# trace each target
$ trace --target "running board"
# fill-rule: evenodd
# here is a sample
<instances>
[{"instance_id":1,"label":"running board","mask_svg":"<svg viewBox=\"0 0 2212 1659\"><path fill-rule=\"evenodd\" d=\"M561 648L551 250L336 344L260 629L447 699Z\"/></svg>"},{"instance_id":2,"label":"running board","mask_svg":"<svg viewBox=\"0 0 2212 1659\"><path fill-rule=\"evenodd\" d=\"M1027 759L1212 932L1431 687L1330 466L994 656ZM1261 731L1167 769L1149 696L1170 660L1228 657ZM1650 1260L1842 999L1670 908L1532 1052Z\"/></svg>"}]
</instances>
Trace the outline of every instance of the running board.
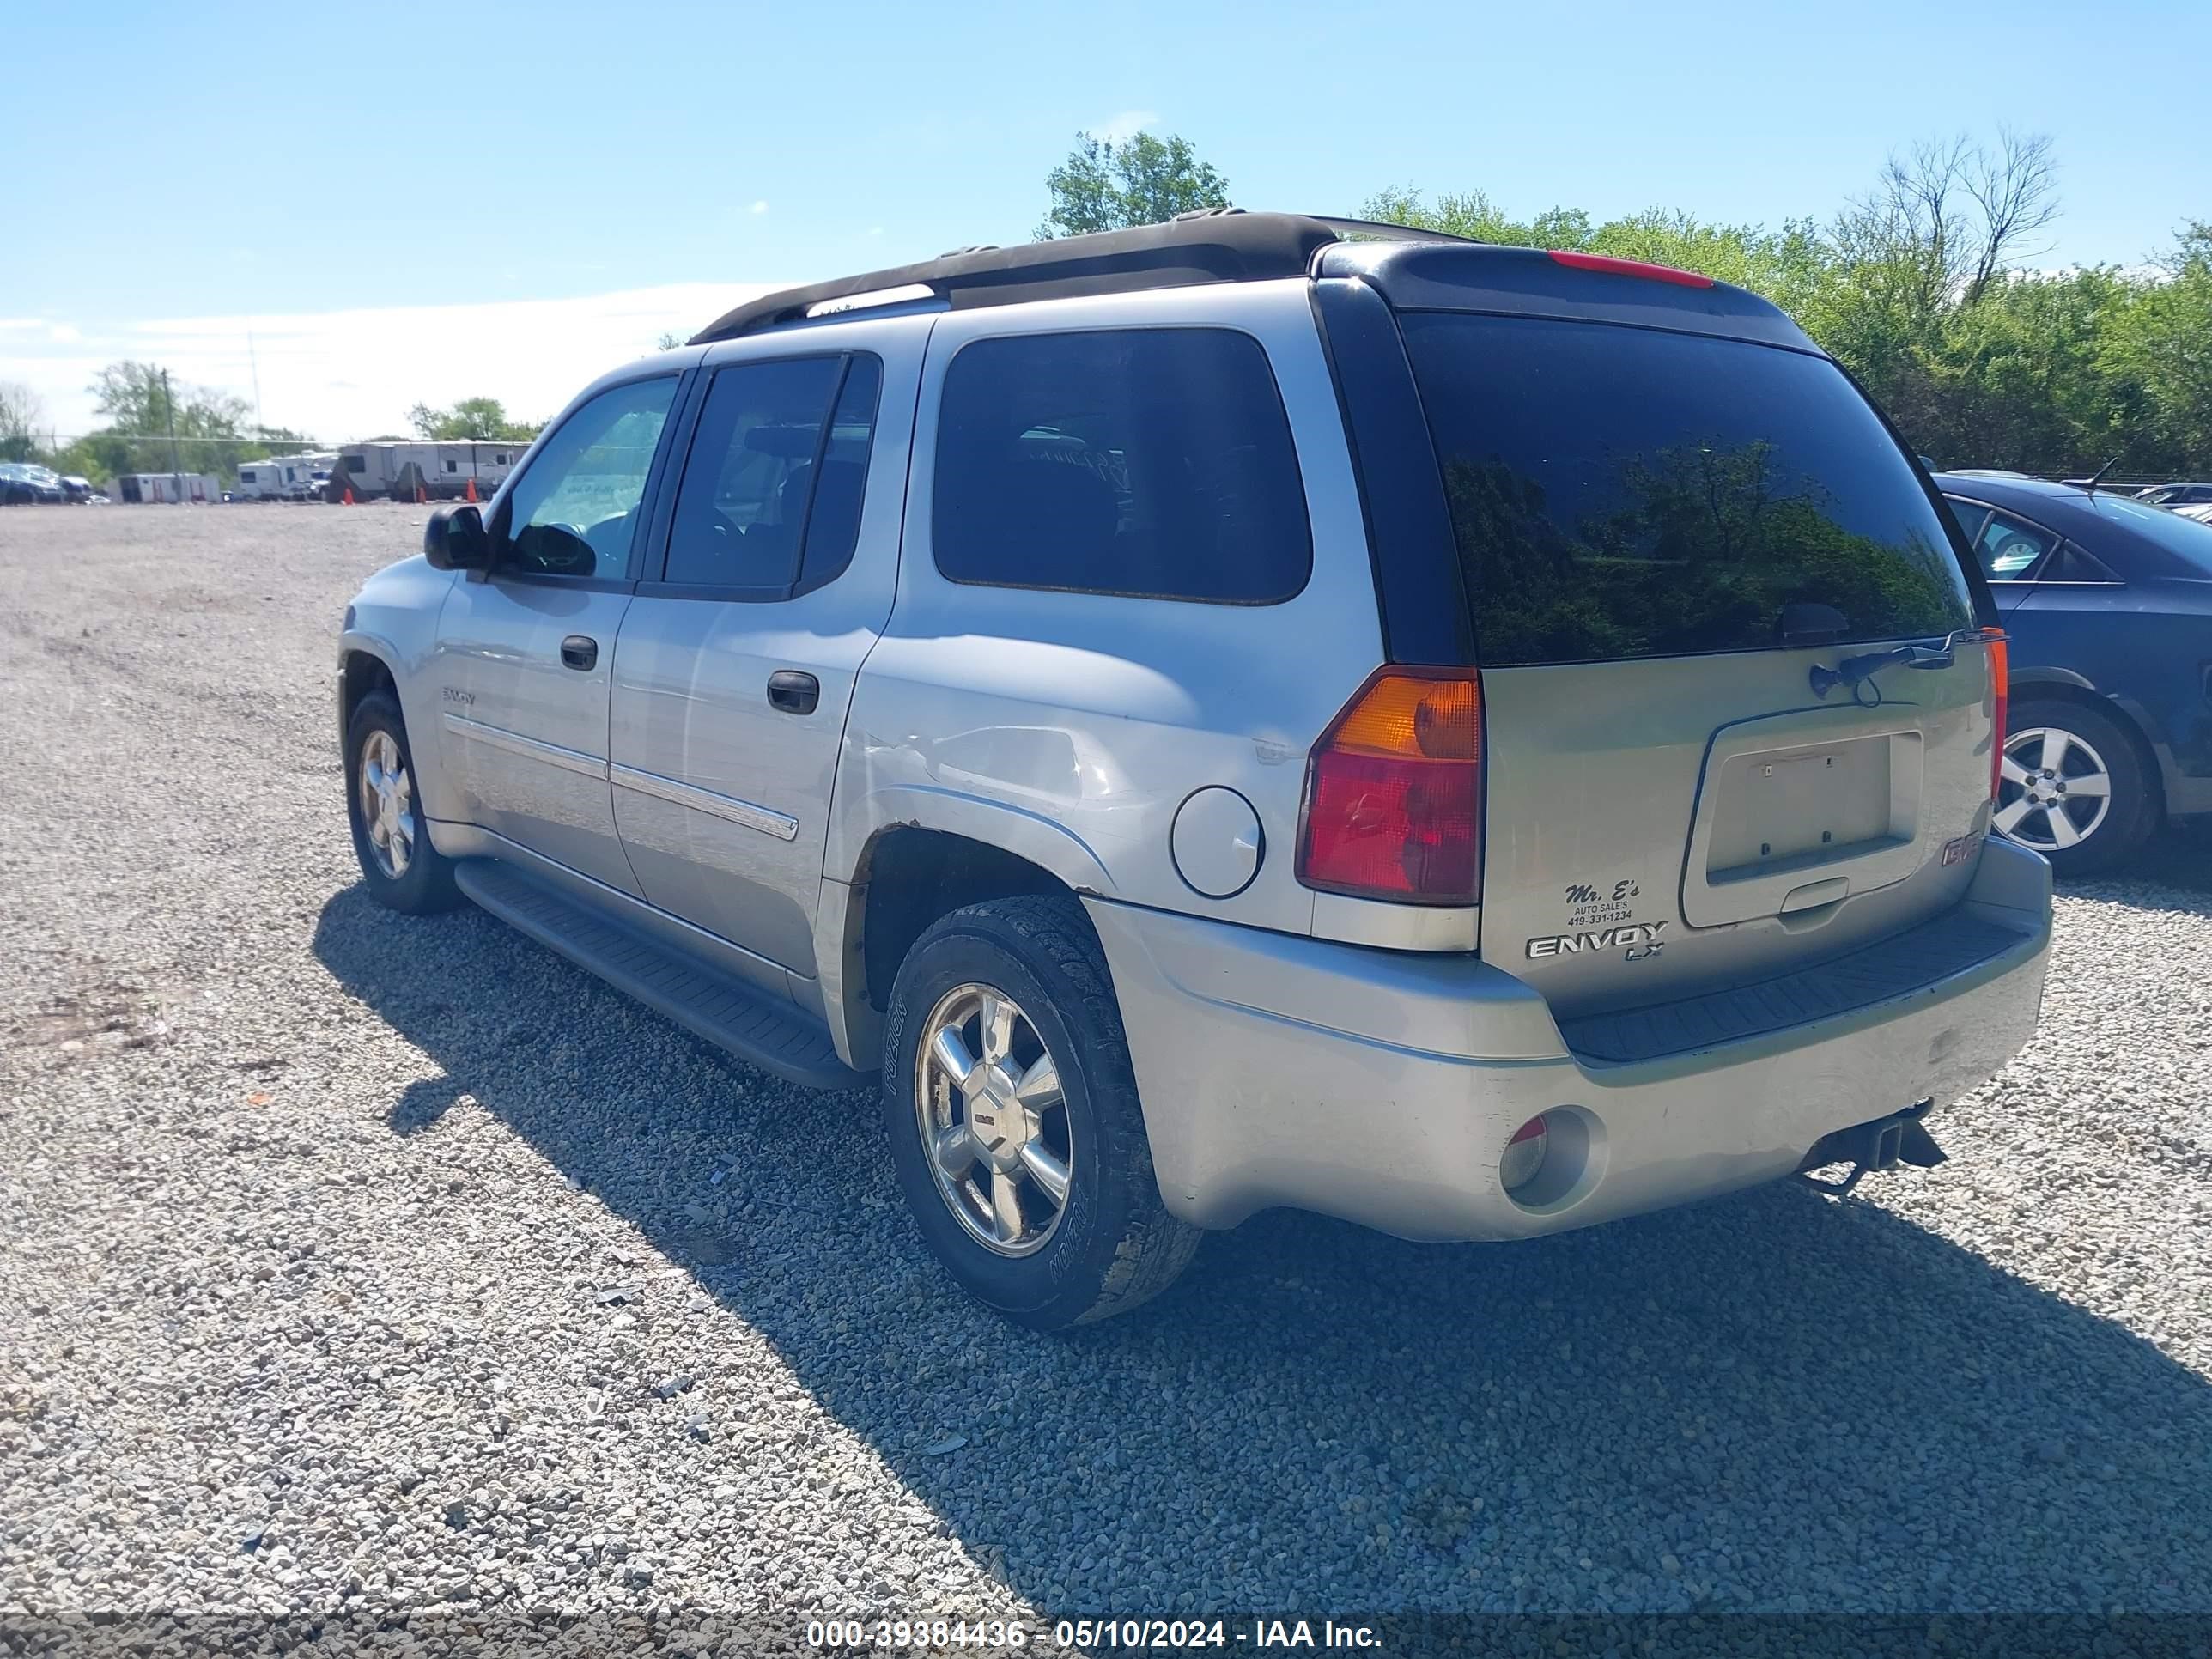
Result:
<instances>
[{"instance_id":1,"label":"running board","mask_svg":"<svg viewBox=\"0 0 2212 1659\"><path fill-rule=\"evenodd\" d=\"M827 1031L794 1006L663 944L630 931L507 865L488 859L467 859L455 865L455 878L462 891L485 910L659 1012L751 1065L790 1081L819 1088L845 1089L869 1086L872 1079L847 1067L838 1058Z\"/></svg>"}]
</instances>

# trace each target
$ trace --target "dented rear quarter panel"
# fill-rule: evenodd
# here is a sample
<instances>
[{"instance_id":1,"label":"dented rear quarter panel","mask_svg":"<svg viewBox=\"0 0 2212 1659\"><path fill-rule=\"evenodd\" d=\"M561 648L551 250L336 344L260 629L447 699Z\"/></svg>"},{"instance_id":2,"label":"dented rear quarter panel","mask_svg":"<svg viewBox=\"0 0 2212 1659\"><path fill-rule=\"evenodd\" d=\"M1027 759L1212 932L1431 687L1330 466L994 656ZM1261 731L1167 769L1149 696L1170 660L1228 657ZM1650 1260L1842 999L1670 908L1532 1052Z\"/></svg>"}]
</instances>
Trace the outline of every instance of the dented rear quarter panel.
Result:
<instances>
[{"instance_id":1,"label":"dented rear quarter panel","mask_svg":"<svg viewBox=\"0 0 2212 1659\"><path fill-rule=\"evenodd\" d=\"M1295 853L1308 753L1316 737L1383 654L1363 521L1339 412L1302 281L1117 295L949 313L938 319L920 391L896 603L860 678L845 735L824 873L849 881L872 838L889 826L908 823L973 836L1030 860L1078 891L1301 934L1314 931L1315 894L1297 881ZM1275 605L1218 605L953 583L939 573L931 541L938 405L947 363L975 338L1069 330L1193 325L1228 327L1252 334L1267 349L1297 447L1313 542L1312 574L1297 595ZM1195 789L1232 787L1253 805L1265 836L1259 872L1241 894L1203 898L1179 877L1170 848L1176 812Z\"/></svg>"}]
</instances>

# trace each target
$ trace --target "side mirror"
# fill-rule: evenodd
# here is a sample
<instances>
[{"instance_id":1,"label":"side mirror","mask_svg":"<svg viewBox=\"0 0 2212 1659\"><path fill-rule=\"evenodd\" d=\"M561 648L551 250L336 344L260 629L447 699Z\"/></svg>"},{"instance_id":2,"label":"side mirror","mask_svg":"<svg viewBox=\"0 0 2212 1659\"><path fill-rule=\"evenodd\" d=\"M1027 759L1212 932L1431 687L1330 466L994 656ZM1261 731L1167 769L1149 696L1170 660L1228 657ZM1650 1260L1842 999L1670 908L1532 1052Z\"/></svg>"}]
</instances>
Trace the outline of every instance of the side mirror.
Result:
<instances>
[{"instance_id":1,"label":"side mirror","mask_svg":"<svg viewBox=\"0 0 2212 1659\"><path fill-rule=\"evenodd\" d=\"M492 549L479 507L472 504L440 509L431 514L424 527L423 550L428 562L434 568L444 570L485 570L490 567Z\"/></svg>"}]
</instances>

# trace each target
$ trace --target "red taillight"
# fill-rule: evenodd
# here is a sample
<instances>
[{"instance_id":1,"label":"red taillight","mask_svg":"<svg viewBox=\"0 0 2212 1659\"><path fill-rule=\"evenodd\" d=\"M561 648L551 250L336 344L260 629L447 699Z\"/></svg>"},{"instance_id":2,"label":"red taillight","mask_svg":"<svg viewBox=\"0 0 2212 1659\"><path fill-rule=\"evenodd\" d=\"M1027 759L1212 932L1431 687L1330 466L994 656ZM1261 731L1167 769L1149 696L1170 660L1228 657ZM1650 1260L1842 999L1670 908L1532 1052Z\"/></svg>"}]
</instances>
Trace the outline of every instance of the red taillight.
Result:
<instances>
[{"instance_id":1,"label":"red taillight","mask_svg":"<svg viewBox=\"0 0 2212 1659\"><path fill-rule=\"evenodd\" d=\"M1993 720L1991 738L1990 799L1993 802L2000 798L2003 758L2008 711L2008 642L2002 629L1985 628L1981 631L1986 641L1993 697Z\"/></svg>"},{"instance_id":2,"label":"red taillight","mask_svg":"<svg viewBox=\"0 0 2212 1659\"><path fill-rule=\"evenodd\" d=\"M1473 670L1391 667L1372 675L1323 734L1310 757L1298 876L1308 886L1370 898L1434 904L1473 904L1480 896L1482 730L1479 676Z\"/></svg>"},{"instance_id":3,"label":"red taillight","mask_svg":"<svg viewBox=\"0 0 2212 1659\"><path fill-rule=\"evenodd\" d=\"M1548 257L1561 264L1578 269L1632 276L1696 288L1712 288L1715 280L1704 275L1655 264L1571 251L1551 250Z\"/></svg>"}]
</instances>

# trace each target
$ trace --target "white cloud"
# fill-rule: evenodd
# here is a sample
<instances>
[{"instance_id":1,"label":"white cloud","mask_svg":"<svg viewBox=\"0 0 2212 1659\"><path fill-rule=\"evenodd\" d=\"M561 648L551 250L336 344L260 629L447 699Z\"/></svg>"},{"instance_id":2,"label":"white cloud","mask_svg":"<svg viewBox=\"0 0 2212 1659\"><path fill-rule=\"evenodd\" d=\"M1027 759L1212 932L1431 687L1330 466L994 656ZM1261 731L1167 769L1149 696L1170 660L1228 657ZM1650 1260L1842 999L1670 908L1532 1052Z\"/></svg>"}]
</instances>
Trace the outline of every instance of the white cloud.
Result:
<instances>
[{"instance_id":1,"label":"white cloud","mask_svg":"<svg viewBox=\"0 0 2212 1659\"><path fill-rule=\"evenodd\" d=\"M46 328L49 325L46 319L39 318L0 318L0 332L33 331Z\"/></svg>"},{"instance_id":2,"label":"white cloud","mask_svg":"<svg viewBox=\"0 0 2212 1659\"><path fill-rule=\"evenodd\" d=\"M55 323L48 329L49 338L56 343L65 344L77 343L82 341L82 337L80 331L73 325L66 323Z\"/></svg>"},{"instance_id":3,"label":"white cloud","mask_svg":"<svg viewBox=\"0 0 2212 1659\"><path fill-rule=\"evenodd\" d=\"M1094 137L1117 143L1122 143L1158 122L1160 116L1157 111L1139 108L1121 111L1109 117L1104 121L1087 129Z\"/></svg>"},{"instance_id":4,"label":"white cloud","mask_svg":"<svg viewBox=\"0 0 2212 1659\"><path fill-rule=\"evenodd\" d=\"M766 199L757 199L750 204L750 213L757 216L764 214L769 210L769 204Z\"/></svg>"},{"instance_id":5,"label":"white cloud","mask_svg":"<svg viewBox=\"0 0 2212 1659\"><path fill-rule=\"evenodd\" d=\"M0 379L25 382L44 400L58 431L76 434L98 423L87 388L102 365L125 356L163 364L181 381L252 398L257 363L264 419L333 442L404 428L405 410L418 401L441 405L472 394L497 397L519 417L537 419L556 413L584 383L610 368L652 351L662 332L688 336L731 307L782 284L687 283L557 300L356 309L324 313L180 318L127 325L93 340L9 341L0 349Z\"/></svg>"}]
</instances>

